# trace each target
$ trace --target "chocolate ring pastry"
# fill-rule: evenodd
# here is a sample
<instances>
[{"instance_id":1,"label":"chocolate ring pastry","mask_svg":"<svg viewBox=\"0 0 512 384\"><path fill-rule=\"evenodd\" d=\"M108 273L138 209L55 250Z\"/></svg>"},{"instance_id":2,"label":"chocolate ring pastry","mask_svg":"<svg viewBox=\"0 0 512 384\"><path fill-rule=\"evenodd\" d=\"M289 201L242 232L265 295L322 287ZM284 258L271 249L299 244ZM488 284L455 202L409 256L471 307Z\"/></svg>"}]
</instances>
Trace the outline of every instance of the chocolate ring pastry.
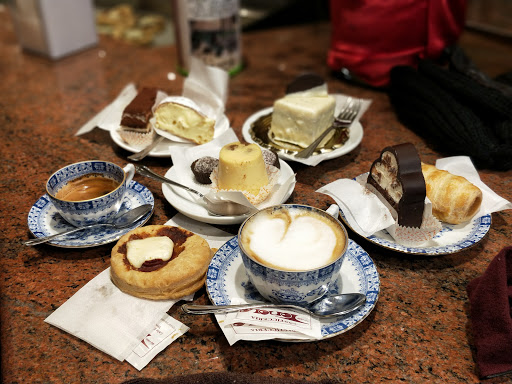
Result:
<instances>
[{"instance_id":1,"label":"chocolate ring pastry","mask_svg":"<svg viewBox=\"0 0 512 384\"><path fill-rule=\"evenodd\" d=\"M210 176L213 171L219 164L219 160L215 158L209 156L205 156L198 159L194 161L191 165L191 169L197 181L202 184L211 184Z\"/></svg>"},{"instance_id":2,"label":"chocolate ring pastry","mask_svg":"<svg viewBox=\"0 0 512 384\"><path fill-rule=\"evenodd\" d=\"M205 239L183 228L163 225L152 225L138 228L122 236L112 250L111 257L111 279L118 288L124 292L137 297L159 300L164 299L177 299L193 293L202 287L206 277L206 273L212 254L209 246ZM170 260L154 259L144 261L140 267L135 267L128 259L128 245L129 241L165 236L171 239L174 244ZM153 253L152 249L147 249L148 256Z\"/></svg>"}]
</instances>

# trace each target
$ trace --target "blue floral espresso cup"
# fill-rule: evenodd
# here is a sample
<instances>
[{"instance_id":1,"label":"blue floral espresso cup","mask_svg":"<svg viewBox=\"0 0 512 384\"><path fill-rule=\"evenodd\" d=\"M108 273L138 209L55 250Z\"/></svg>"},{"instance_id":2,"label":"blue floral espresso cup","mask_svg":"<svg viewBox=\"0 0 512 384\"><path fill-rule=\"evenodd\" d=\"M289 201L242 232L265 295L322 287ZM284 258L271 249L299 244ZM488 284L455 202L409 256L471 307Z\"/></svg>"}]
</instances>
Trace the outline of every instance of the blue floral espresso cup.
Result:
<instances>
[{"instance_id":1,"label":"blue floral espresso cup","mask_svg":"<svg viewBox=\"0 0 512 384\"><path fill-rule=\"evenodd\" d=\"M250 281L261 295L270 302L304 305L317 300L328 293L330 284L337 280L348 244L348 236L345 228L338 220L326 212L306 205L284 204L266 208L257 212L246 219L242 224L238 233L238 243L246 273Z\"/></svg>"},{"instance_id":2,"label":"blue floral espresso cup","mask_svg":"<svg viewBox=\"0 0 512 384\"><path fill-rule=\"evenodd\" d=\"M134 175L135 171L133 164L129 164L123 168L111 162L96 160L80 162L65 166L51 175L46 184L47 194L56 209L65 220L71 224L78 227L110 221L118 212L122 204L128 186Z\"/></svg>"}]
</instances>

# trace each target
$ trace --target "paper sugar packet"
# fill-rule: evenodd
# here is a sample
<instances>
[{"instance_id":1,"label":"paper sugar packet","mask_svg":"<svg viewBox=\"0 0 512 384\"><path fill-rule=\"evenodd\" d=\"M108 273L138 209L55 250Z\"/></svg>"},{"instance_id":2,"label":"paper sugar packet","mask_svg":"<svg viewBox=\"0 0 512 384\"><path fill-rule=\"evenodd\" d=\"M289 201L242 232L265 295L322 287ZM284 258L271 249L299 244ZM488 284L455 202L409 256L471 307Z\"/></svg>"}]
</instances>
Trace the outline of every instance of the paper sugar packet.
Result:
<instances>
[{"instance_id":1,"label":"paper sugar packet","mask_svg":"<svg viewBox=\"0 0 512 384\"><path fill-rule=\"evenodd\" d=\"M126 361L140 371L143 368L159 353L180 336L189 330L190 328L166 314L163 317L155 326L133 350L126 358Z\"/></svg>"},{"instance_id":2,"label":"paper sugar packet","mask_svg":"<svg viewBox=\"0 0 512 384\"><path fill-rule=\"evenodd\" d=\"M261 340L277 339L292 340L314 340L321 339L321 324L319 320L304 312L287 308L257 308L253 309L245 309L223 315L216 315L217 320L230 346L240 340L250 340L254 341ZM242 300L230 304L243 304Z\"/></svg>"}]
</instances>

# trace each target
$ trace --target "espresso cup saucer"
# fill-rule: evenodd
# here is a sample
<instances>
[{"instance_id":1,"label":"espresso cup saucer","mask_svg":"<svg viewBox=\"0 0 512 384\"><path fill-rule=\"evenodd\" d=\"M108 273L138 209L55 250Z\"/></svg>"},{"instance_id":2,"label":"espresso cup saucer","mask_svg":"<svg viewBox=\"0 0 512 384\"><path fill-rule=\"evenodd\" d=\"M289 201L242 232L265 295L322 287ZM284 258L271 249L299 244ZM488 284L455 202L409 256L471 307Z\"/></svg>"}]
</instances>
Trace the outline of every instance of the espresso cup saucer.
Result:
<instances>
[{"instance_id":1,"label":"espresso cup saucer","mask_svg":"<svg viewBox=\"0 0 512 384\"><path fill-rule=\"evenodd\" d=\"M342 293L359 292L367 295L367 301L362 307L346 315L330 318L320 319L321 323L322 340L342 334L360 324L370 313L376 305L380 291L380 285L379 274L373 261L365 250L351 239L336 283L330 287L329 295L333 295ZM206 288L210 301L215 305L240 304L244 302L262 301L261 297L249 281L245 272L239 247L237 235L219 248L212 259L207 272ZM316 341L316 339L293 340L275 339L279 341L295 342ZM224 320L225 315L215 315L218 321Z\"/></svg>"},{"instance_id":2,"label":"espresso cup saucer","mask_svg":"<svg viewBox=\"0 0 512 384\"><path fill-rule=\"evenodd\" d=\"M120 209L121 214L126 211L141 205L148 204L152 205L152 210L142 218L128 227L120 229L104 226L93 229L88 229L48 241L47 244L64 248L85 248L103 245L116 241L124 234L146 223L152 215L154 208L154 197L150 190L141 184L132 180L129 185L122 205ZM49 198L47 193L39 198L29 211L28 218L28 225L29 229L36 238L49 236L70 229L75 228L63 219Z\"/></svg>"}]
</instances>

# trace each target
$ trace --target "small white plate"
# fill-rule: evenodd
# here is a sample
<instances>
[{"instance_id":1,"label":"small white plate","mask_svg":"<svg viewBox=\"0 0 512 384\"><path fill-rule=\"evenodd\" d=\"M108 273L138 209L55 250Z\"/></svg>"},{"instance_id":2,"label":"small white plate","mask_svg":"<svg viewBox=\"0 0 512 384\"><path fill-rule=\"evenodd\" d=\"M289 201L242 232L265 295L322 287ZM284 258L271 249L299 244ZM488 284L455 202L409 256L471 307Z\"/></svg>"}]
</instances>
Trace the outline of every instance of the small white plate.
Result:
<instances>
[{"instance_id":1,"label":"small white plate","mask_svg":"<svg viewBox=\"0 0 512 384\"><path fill-rule=\"evenodd\" d=\"M340 275L336 283L331 285L329 294L333 295L342 293L357 292L365 294L367 298L365 305L353 312L343 316L321 319L322 340L333 337L343 333L353 328L364 320L375 307L380 293L380 282L378 272L372 260L366 251L351 239L340 270ZM230 305L235 298L237 303L257 301L264 301L249 281L245 272L236 236L220 247L214 256L210 264L207 272L206 287L208 295L212 303L216 305ZM285 340L277 339L283 341L300 341L298 340Z\"/></svg>"},{"instance_id":2,"label":"small white plate","mask_svg":"<svg viewBox=\"0 0 512 384\"><path fill-rule=\"evenodd\" d=\"M361 143L363 136L363 128L360 122L356 121L350 126L348 139L342 146L331 151L312 155L313 156L321 161L332 159L342 156L352 151ZM253 123L261 117L269 114L273 112L273 107L268 107L257 112L250 116L244 123L242 129L242 133L244 140L250 143L262 144L255 141L251 133L251 127ZM276 151L282 159L294 161L300 161L304 159L295 159L294 154L278 149ZM339 104L338 99L342 96L334 95L337 100L337 104ZM270 144L269 148L273 148Z\"/></svg>"},{"instance_id":3,"label":"small white plate","mask_svg":"<svg viewBox=\"0 0 512 384\"><path fill-rule=\"evenodd\" d=\"M142 218L129 227L121 229L117 229L110 227L103 227L85 230L48 241L47 244L65 248L84 248L102 245L118 240L124 234L146 223L152 215L154 208L154 198L151 192L144 186L132 180L129 185L120 210L121 214L126 211L144 204L151 204L152 210ZM57 211L55 207L46 193L36 201L29 212L28 217L28 226L33 235L37 238L44 237L75 228L64 220Z\"/></svg>"},{"instance_id":4,"label":"small white plate","mask_svg":"<svg viewBox=\"0 0 512 384\"><path fill-rule=\"evenodd\" d=\"M169 137L174 137L169 134L169 136L166 135L164 140L159 143L154 149L152 149L148 156L165 158L171 156L170 148L174 146L194 146L198 145L184 139L176 137L176 140L170 140ZM122 148L133 153L139 152L143 148L136 148L126 143L121 137L117 129L110 130L110 135L113 141ZM216 123L215 128L214 138L216 138L229 129L230 127L229 121L226 115L223 115L221 119Z\"/></svg>"},{"instance_id":5,"label":"small white plate","mask_svg":"<svg viewBox=\"0 0 512 384\"><path fill-rule=\"evenodd\" d=\"M416 255L433 256L452 254L466 249L476 244L483 239L489 230L491 223L491 215L485 215L471 220L466 223L455 225L442 222L442 230L433 239L419 247L409 247L396 243L392 236L386 230L382 230L377 232L366 239L375 244L388 249L408 254ZM357 233L348 223L341 209L340 210L340 215L345 225Z\"/></svg>"},{"instance_id":6,"label":"small white plate","mask_svg":"<svg viewBox=\"0 0 512 384\"><path fill-rule=\"evenodd\" d=\"M196 202L198 197L196 195L181 188L162 183L162 189L164 196L171 205L184 215L198 221L211 224L224 224L226 225L242 223L248 216L248 214L236 216L211 216L204 207ZM280 160L280 171L278 183L283 183L295 173L286 162ZM171 167L164 176L170 179L176 181L176 173L174 167ZM285 194L281 202L282 204L289 198L293 191L295 183Z\"/></svg>"}]
</instances>

